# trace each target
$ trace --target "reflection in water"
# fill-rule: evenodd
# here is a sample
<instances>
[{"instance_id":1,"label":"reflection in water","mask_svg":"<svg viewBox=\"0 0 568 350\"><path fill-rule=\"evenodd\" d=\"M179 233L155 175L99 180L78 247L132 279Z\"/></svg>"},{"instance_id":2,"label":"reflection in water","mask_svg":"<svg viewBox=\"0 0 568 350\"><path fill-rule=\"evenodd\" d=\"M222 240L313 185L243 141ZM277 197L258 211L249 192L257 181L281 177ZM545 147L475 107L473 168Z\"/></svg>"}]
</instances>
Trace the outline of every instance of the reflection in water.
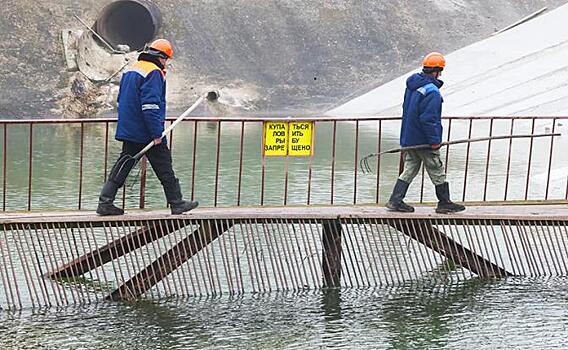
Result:
<instances>
[{"instance_id":1,"label":"reflection in water","mask_svg":"<svg viewBox=\"0 0 568 350\"><path fill-rule=\"evenodd\" d=\"M525 349L562 348L568 333L566 322L568 314L565 304L568 292L566 279L510 279L506 281L487 282L472 280L457 284L415 283L394 288L329 290L318 292L254 294L235 297L193 298L156 303L150 302L100 304L95 306L17 313L0 312L0 349L23 348L150 349L298 349L331 348L364 349L501 349L520 348Z\"/></svg>"},{"instance_id":2,"label":"reflection in water","mask_svg":"<svg viewBox=\"0 0 568 350\"><path fill-rule=\"evenodd\" d=\"M383 308L384 319L391 331L390 342L394 348L414 348L418 349L433 348L438 348L449 345L447 340L452 329L458 325L452 323L448 315L459 314L465 311L471 301L479 297L483 290L483 286L487 283L476 279L471 279L456 285L434 286L430 288L415 289L412 293L394 295Z\"/></svg>"},{"instance_id":3,"label":"reflection in water","mask_svg":"<svg viewBox=\"0 0 568 350\"><path fill-rule=\"evenodd\" d=\"M322 309L324 313L326 321L333 321L341 319L341 289L335 288L330 289L322 290Z\"/></svg>"}]
</instances>

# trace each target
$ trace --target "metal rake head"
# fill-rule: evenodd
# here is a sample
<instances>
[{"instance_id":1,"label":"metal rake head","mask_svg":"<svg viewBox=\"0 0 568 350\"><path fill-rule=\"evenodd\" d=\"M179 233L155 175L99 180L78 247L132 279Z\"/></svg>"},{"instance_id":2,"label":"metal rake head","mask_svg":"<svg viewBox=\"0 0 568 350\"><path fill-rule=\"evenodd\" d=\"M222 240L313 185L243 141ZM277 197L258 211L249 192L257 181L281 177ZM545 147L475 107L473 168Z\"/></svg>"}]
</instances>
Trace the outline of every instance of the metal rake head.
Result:
<instances>
[{"instance_id":1,"label":"metal rake head","mask_svg":"<svg viewBox=\"0 0 568 350\"><path fill-rule=\"evenodd\" d=\"M363 173L366 174L372 173L373 171L370 165L369 160L377 156L377 154L371 154L364 157L360 160L360 166Z\"/></svg>"}]
</instances>

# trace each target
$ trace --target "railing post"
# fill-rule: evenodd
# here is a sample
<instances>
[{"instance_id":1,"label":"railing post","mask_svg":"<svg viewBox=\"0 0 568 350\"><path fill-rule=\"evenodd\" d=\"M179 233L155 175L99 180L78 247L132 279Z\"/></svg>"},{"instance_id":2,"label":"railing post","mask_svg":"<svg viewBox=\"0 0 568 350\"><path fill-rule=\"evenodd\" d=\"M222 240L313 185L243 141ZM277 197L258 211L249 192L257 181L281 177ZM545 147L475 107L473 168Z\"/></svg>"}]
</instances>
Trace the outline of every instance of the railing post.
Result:
<instances>
[{"instance_id":1,"label":"railing post","mask_svg":"<svg viewBox=\"0 0 568 350\"><path fill-rule=\"evenodd\" d=\"M322 261L323 277L323 286L328 288L339 287L341 280L342 241L342 228L339 220L322 220L322 229L323 257Z\"/></svg>"},{"instance_id":2,"label":"railing post","mask_svg":"<svg viewBox=\"0 0 568 350\"><path fill-rule=\"evenodd\" d=\"M6 212L6 205L7 183L7 124L3 124L3 143L4 141L3 148L3 199L2 210Z\"/></svg>"},{"instance_id":3,"label":"railing post","mask_svg":"<svg viewBox=\"0 0 568 350\"><path fill-rule=\"evenodd\" d=\"M29 122L29 143L28 172L28 196L27 211L31 211L32 204L31 206L32 197L32 178L33 164L32 166L33 158L33 122Z\"/></svg>"},{"instance_id":4,"label":"railing post","mask_svg":"<svg viewBox=\"0 0 568 350\"><path fill-rule=\"evenodd\" d=\"M82 201L83 179L83 174L84 152L84 123L80 123L80 154L79 175L79 179L78 200L78 210L82 210Z\"/></svg>"},{"instance_id":5,"label":"railing post","mask_svg":"<svg viewBox=\"0 0 568 350\"><path fill-rule=\"evenodd\" d=\"M143 156L140 163L141 163L140 189L139 208L144 210L145 206L145 194L146 190L147 168L147 157Z\"/></svg>"}]
</instances>

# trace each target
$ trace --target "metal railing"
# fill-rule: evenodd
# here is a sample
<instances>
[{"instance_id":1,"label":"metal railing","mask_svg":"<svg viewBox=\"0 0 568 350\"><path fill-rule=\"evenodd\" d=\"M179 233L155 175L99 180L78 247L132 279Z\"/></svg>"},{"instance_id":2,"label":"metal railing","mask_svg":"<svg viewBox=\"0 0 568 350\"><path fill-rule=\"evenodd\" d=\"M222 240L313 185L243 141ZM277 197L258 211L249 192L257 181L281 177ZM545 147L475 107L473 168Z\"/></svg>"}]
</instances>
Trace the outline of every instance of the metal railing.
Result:
<instances>
[{"instance_id":1,"label":"metal railing","mask_svg":"<svg viewBox=\"0 0 568 350\"><path fill-rule=\"evenodd\" d=\"M315 154L308 158L262 158L261 153L262 122L273 119L196 117L183 122L169 137L174 159L174 167L188 198L199 199L205 206L347 204L380 203L386 200L402 165L402 159L394 154L376 159L375 175L363 175L358 167L359 159L367 154L397 146L400 121L398 117L369 117L347 118L318 117L294 119L315 121ZM119 143L112 140L116 119L42 120L0 120L3 131L2 211L42 209L94 209L100 188L119 151ZM558 142L565 142L565 138L510 140L451 146L442 151L454 199L466 202L495 201L568 200L568 160ZM555 132L568 123L568 117L444 117L446 139L534 132L544 129ZM122 206L145 208L148 201L163 201L157 181L146 182L154 175L147 171L146 161L141 161L140 184L128 184L122 194ZM422 203L436 200L423 172L414 186L409 193L409 200ZM137 178L134 170L131 179Z\"/></svg>"}]
</instances>

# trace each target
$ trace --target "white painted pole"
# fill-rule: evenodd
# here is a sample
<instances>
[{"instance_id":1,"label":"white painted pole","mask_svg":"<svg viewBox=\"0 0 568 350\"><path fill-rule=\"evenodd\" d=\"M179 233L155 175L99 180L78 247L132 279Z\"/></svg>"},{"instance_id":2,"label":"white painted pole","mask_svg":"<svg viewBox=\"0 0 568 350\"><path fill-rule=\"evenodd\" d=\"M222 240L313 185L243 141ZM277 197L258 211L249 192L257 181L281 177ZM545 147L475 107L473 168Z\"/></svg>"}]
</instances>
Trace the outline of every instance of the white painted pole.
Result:
<instances>
[{"instance_id":1,"label":"white painted pole","mask_svg":"<svg viewBox=\"0 0 568 350\"><path fill-rule=\"evenodd\" d=\"M200 96L196 102L190 107L179 117L167 128L163 131L162 136L163 137L169 133L170 131L174 129L176 125L184 119L196 108L204 101L204 96ZM147 146L134 156L135 159L138 160L150 149L154 146L154 141L152 140Z\"/></svg>"}]
</instances>

